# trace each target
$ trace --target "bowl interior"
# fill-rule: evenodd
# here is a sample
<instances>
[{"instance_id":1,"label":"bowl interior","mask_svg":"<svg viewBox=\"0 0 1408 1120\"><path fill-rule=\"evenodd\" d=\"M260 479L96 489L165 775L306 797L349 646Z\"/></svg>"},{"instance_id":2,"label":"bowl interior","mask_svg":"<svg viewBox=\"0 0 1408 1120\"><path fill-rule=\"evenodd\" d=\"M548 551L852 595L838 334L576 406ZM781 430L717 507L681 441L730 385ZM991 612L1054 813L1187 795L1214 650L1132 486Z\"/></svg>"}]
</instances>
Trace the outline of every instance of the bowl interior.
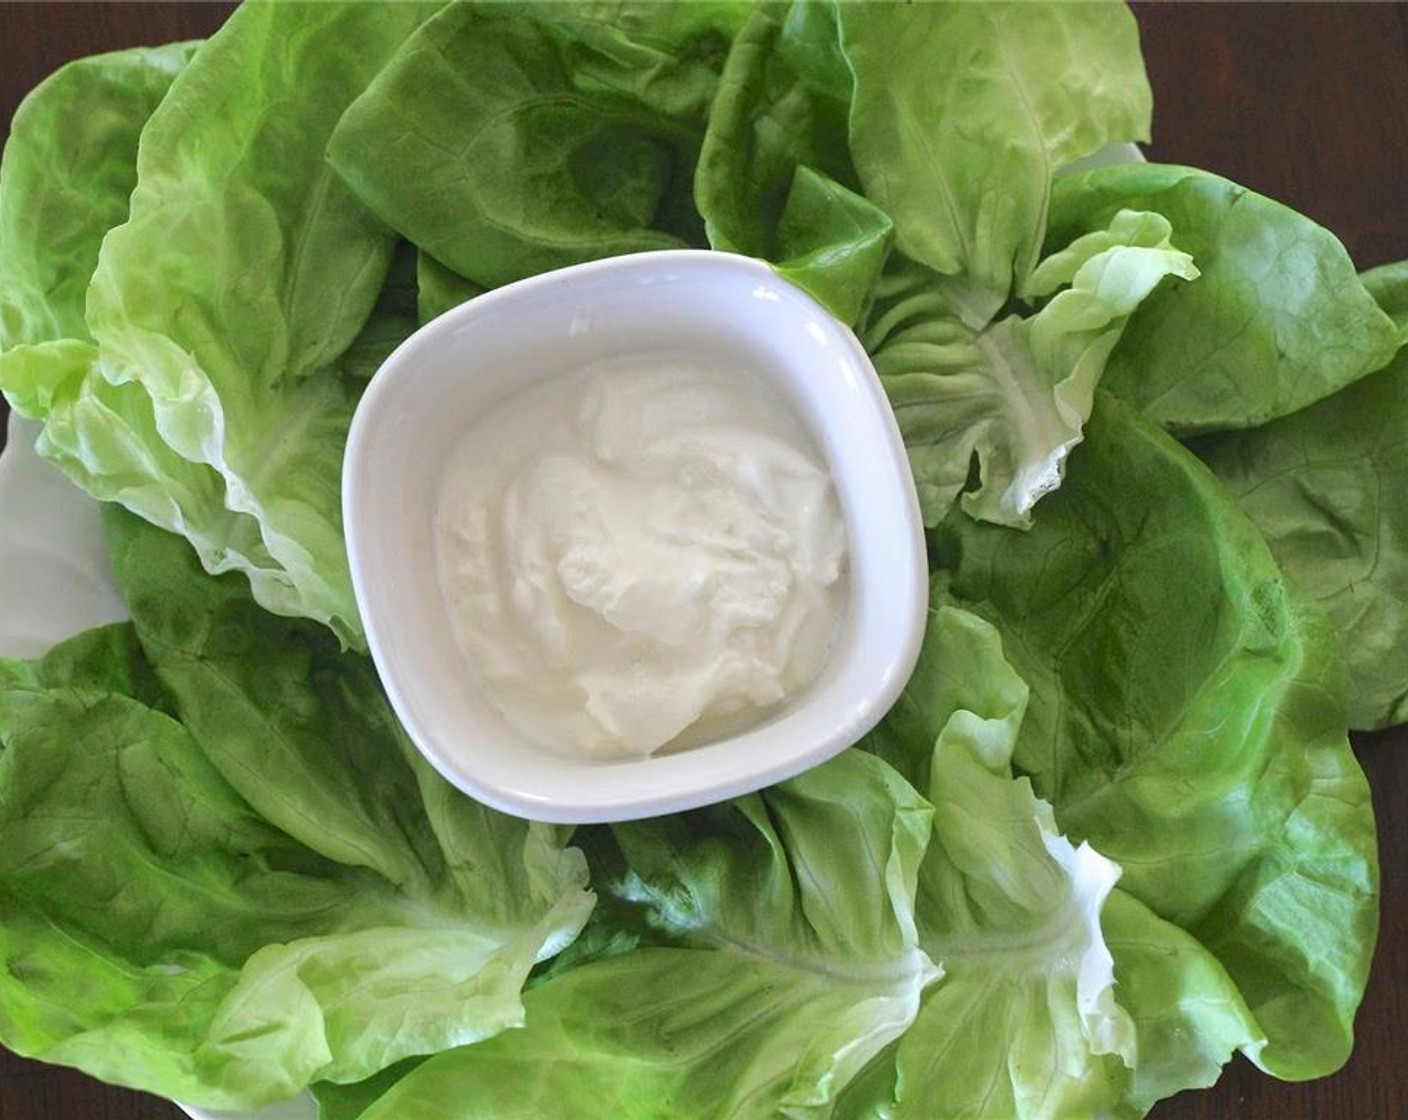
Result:
<instances>
[{"instance_id":1,"label":"bowl interior","mask_svg":"<svg viewBox=\"0 0 1408 1120\"><path fill-rule=\"evenodd\" d=\"M498 808L539 819L578 822L639 817L702 804L766 785L830 756L862 735L893 701L912 668L922 630L926 594L923 544L913 486L892 415L865 355L851 334L809 297L754 260L711 252L683 251L635 255L567 269L496 290L442 316L406 341L383 365L363 398L348 445L343 499L353 577L373 657L403 724L433 765L468 793ZM600 359L658 349L693 351L741 363L770 377L806 427L831 468L848 533L849 600L828 660L817 679L764 723L726 741L642 760L584 761L555 753L522 737L480 694L446 617L437 581L433 515L444 463L469 423L512 394Z\"/></svg>"}]
</instances>

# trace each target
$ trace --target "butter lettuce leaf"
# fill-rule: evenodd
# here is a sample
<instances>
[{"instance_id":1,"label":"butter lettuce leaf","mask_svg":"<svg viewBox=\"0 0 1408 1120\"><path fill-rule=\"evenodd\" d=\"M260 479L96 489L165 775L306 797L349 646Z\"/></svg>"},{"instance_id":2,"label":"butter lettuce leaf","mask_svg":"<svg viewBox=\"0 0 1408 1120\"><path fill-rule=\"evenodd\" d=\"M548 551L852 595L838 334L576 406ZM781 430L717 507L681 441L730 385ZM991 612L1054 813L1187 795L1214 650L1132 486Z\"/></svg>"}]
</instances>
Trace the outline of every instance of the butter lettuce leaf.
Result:
<instances>
[{"instance_id":1,"label":"butter lettuce leaf","mask_svg":"<svg viewBox=\"0 0 1408 1120\"><path fill-rule=\"evenodd\" d=\"M416 258L416 312L418 323L422 324L482 293L488 289L463 277L425 252L419 251Z\"/></svg>"},{"instance_id":2,"label":"butter lettuce leaf","mask_svg":"<svg viewBox=\"0 0 1408 1120\"><path fill-rule=\"evenodd\" d=\"M1148 139L1152 99L1139 53L1137 26L1123 5L952 4L948 5L840 5L838 9L844 53L856 81L849 126L851 155L865 195L894 219L897 249L941 275L950 302L971 329L984 327L1028 278L1041 253L1055 170L1113 143Z\"/></svg>"},{"instance_id":3,"label":"butter lettuce leaf","mask_svg":"<svg viewBox=\"0 0 1408 1120\"><path fill-rule=\"evenodd\" d=\"M1408 561L1408 507L1395 498L1408 483L1408 415L1404 406L1408 358L1401 348L1390 365L1297 412L1249 431L1218 433L1190 440L1189 446L1208 463L1264 534L1280 566L1325 609L1337 631L1344 660L1349 721L1355 729L1378 729L1408 721ZM1408 320L1408 264L1396 261L1361 274L1363 285L1398 327L1402 339Z\"/></svg>"},{"instance_id":4,"label":"butter lettuce leaf","mask_svg":"<svg viewBox=\"0 0 1408 1120\"><path fill-rule=\"evenodd\" d=\"M920 868L916 912L920 945L945 968L945 977L928 991L914 1025L843 1098L841 1116L1028 1118L1086 1114L1111 1109L1121 1100L1138 1056L1134 1022L1117 1002L1114 965L1101 925L1102 912L1121 870L1087 844L1074 845L1058 832L1050 805L1037 798L1028 779L1014 774L1011 759L1030 696L1027 687L1003 655L1001 637L991 623L942 601L940 579L919 664L900 702L863 744L919 780L935 810L934 835Z\"/></svg>"},{"instance_id":5,"label":"butter lettuce leaf","mask_svg":"<svg viewBox=\"0 0 1408 1120\"><path fill-rule=\"evenodd\" d=\"M969 1116L1144 1115L1153 1103L1186 1087L1210 1085L1235 1050L1256 1053L1266 1040L1225 969L1194 935L1154 914L1115 884L1120 869L1084 843L1076 846L1056 832L1049 804L1036 798L1027 777L1013 778L1012 759L1031 693L1004 653L1001 634L992 623L952 603L946 574L934 577L930 620L918 665L900 700L863 743L930 791L936 810L935 841L920 876L920 942L946 966L951 990L934 989L911 1033L846 1094L842 1115L921 1114L935 1098L946 1102L941 1114ZM973 1030L979 1017L992 1021L991 1029ZM978 1039L1011 1039L998 1049Z\"/></svg>"},{"instance_id":6,"label":"butter lettuce leaf","mask_svg":"<svg viewBox=\"0 0 1408 1120\"><path fill-rule=\"evenodd\" d=\"M850 158L846 132L855 85L842 45L837 12L830 4L758 4L732 44L709 117L694 183L694 197L713 248L767 258L781 274L810 291L844 321L852 324L862 315L889 251L893 220L863 194Z\"/></svg>"},{"instance_id":7,"label":"butter lettuce leaf","mask_svg":"<svg viewBox=\"0 0 1408 1120\"><path fill-rule=\"evenodd\" d=\"M1111 357L1106 389L1129 401L1160 426L1182 434L1253 427L1306 406L1386 364L1398 347L1398 331L1362 284L1345 249L1334 235L1291 209L1214 174L1192 168L1153 164L1122 164L1059 179L1053 193L1047 247L1061 246L1076 236L1103 227L1119 209L1156 211L1172 223L1174 241L1194 258L1203 274L1198 284L1165 286L1140 309Z\"/></svg>"},{"instance_id":8,"label":"butter lettuce leaf","mask_svg":"<svg viewBox=\"0 0 1408 1120\"><path fill-rule=\"evenodd\" d=\"M339 121L329 141L327 157L345 182L380 218L442 264L480 285L491 287L550 269L619 253L703 243L703 229L690 197L694 163L729 34L744 10L734 5L492 5L453 4L411 36Z\"/></svg>"},{"instance_id":9,"label":"butter lettuce leaf","mask_svg":"<svg viewBox=\"0 0 1408 1120\"><path fill-rule=\"evenodd\" d=\"M1189 446L1209 465L1263 534L1282 569L1326 611L1337 633L1344 660L1349 724L1358 730L1388 727L1408 721L1408 504L1403 497L1408 491L1408 354L1401 353L1389 366L1300 411L1250 431L1219 433L1193 440Z\"/></svg>"},{"instance_id":10,"label":"butter lettuce leaf","mask_svg":"<svg viewBox=\"0 0 1408 1120\"><path fill-rule=\"evenodd\" d=\"M1394 323L1399 331L1400 342L1408 341L1408 260L1385 264L1368 270L1360 274L1360 280L1375 301Z\"/></svg>"},{"instance_id":11,"label":"butter lettuce leaf","mask_svg":"<svg viewBox=\"0 0 1408 1120\"><path fill-rule=\"evenodd\" d=\"M1087 235L1041 263L1024 281L1024 294L1033 301L1047 297L1032 315L1010 314L974 332L951 312L939 278L921 266L901 265L889 270L862 335L890 399L907 447L926 524L937 524L962 493L963 507L975 518L1015 527L1028 527L1035 502L1060 485L1066 457L1079 440L1108 358L1136 308L1168 275L1192 281L1199 273L1189 256L1171 244L1169 224L1157 214L1122 211L1113 217L1108 228Z\"/></svg>"},{"instance_id":12,"label":"butter lettuce leaf","mask_svg":"<svg viewBox=\"0 0 1408 1120\"><path fill-rule=\"evenodd\" d=\"M128 217L128 199L137 179L137 148L140 131L196 48L193 42L150 48L138 48L82 58L62 67L34 89L15 112L0 173L0 351L63 339L88 339L84 311L86 294L104 234Z\"/></svg>"},{"instance_id":13,"label":"butter lettuce leaf","mask_svg":"<svg viewBox=\"0 0 1408 1120\"><path fill-rule=\"evenodd\" d=\"M913 1021L923 991L940 973L917 943L913 908L917 869L929 835L931 808L896 772L875 757L852 751L815 770L758 794L694 813L621 825L596 837L598 887L636 916L615 921L640 939L634 947L553 972L526 995L527 1026L497 1039L432 1058L406 1075L365 1113L366 1120L439 1116L449 1099L465 1117L638 1115L643 1116L827 1116L838 1090Z\"/></svg>"},{"instance_id":14,"label":"butter lettuce leaf","mask_svg":"<svg viewBox=\"0 0 1408 1120\"><path fill-rule=\"evenodd\" d=\"M59 403L72 398L96 355L85 318L86 294L105 234L128 218L130 194L137 181L137 148L141 130L198 44L185 43L115 52L78 60L59 69L31 92L17 110L0 167L0 353L0 385L10 406L23 415L42 419Z\"/></svg>"},{"instance_id":15,"label":"butter lettuce leaf","mask_svg":"<svg viewBox=\"0 0 1408 1120\"><path fill-rule=\"evenodd\" d=\"M559 829L502 816L466 798L435 774L405 739L364 656L340 651L328 630L310 621L281 619L257 607L240 577L211 578L182 540L115 509L110 516L113 552L135 622L82 636L35 664L9 663L0 677L0 825L7 853L0 863L0 949L7 963L0 1041L22 1053L77 1066L99 1077L206 1107L243 1110L290 1097L315 1081L358 1082L404 1059L461 1046L523 1023L521 992L532 970L574 938L592 907L585 860Z\"/></svg>"},{"instance_id":16,"label":"butter lettuce leaf","mask_svg":"<svg viewBox=\"0 0 1408 1120\"><path fill-rule=\"evenodd\" d=\"M1248 1055L1277 1076L1303 1079L1337 1069L1350 1051L1352 1015L1362 996L1375 937L1378 887L1374 824L1367 786L1346 738L1339 651L1325 618L1283 576L1258 532L1201 462L1116 400L1101 398L1063 488L1049 500L1030 533L1017 535L955 515L937 532L936 559L951 574L950 598L998 626L1011 663L1032 691L1013 759L1074 839L1086 840L1124 869L1121 886L1158 916L1190 932L1212 952L1235 984L1267 1042Z\"/></svg>"},{"instance_id":17,"label":"butter lettuce leaf","mask_svg":"<svg viewBox=\"0 0 1408 1120\"><path fill-rule=\"evenodd\" d=\"M413 1070L360 1115L362 1120L428 1120L445 1115L446 1101L455 1101L455 1114L468 1120L513 1118L630 1116L643 1118L708 1117L826 1116L831 1088L829 1067L847 1058L853 1041L845 1034L876 1015L875 1006L852 1002L860 988L811 973L780 968L765 959L686 948L645 947L630 955L593 962L564 973L526 994L527 1026L480 1044L435 1056Z\"/></svg>"},{"instance_id":18,"label":"butter lettuce leaf","mask_svg":"<svg viewBox=\"0 0 1408 1120\"><path fill-rule=\"evenodd\" d=\"M341 114L393 50L433 8L401 4L386 7L253 5L241 9L182 69L142 127L130 207L114 216L112 199L91 213L93 223L124 217L104 236L86 295L85 332L47 342L38 355L7 354L0 375L18 403L45 422L37 447L95 497L120 503L189 539L210 572L245 572L257 599L271 610L325 621L350 645L361 641L340 532L339 483L342 446L366 368L343 363L379 300L395 237L367 212L324 161L323 148ZM82 89L71 89L63 99L75 119L88 115ZM113 158L130 158L133 148L118 144ZM79 177L65 189L81 191L88 179Z\"/></svg>"},{"instance_id":19,"label":"butter lettuce leaf","mask_svg":"<svg viewBox=\"0 0 1408 1120\"><path fill-rule=\"evenodd\" d=\"M1122 1101L1110 1111L1117 1116L1143 1117L1157 1101L1186 1090L1214 1085L1231 1056L1239 1052L1255 1059L1266 1044L1266 1035L1230 974L1211 949L1192 932L1161 918L1128 893L1116 887L1101 912L1101 924L1114 964L1117 1003L1134 1024L1136 1061L1131 1070Z\"/></svg>"}]
</instances>

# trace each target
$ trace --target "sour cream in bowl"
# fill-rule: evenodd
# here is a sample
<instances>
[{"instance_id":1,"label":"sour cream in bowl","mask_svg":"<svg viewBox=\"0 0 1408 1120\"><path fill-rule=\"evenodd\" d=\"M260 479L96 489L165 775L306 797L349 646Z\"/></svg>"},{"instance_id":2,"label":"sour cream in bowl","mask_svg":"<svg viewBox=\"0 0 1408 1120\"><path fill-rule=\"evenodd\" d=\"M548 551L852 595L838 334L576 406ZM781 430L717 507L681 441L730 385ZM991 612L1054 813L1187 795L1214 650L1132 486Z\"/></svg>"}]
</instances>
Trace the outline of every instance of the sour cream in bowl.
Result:
<instances>
[{"instance_id":1,"label":"sour cream in bowl","mask_svg":"<svg viewBox=\"0 0 1408 1120\"><path fill-rule=\"evenodd\" d=\"M852 333L811 297L760 262L731 254L687 250L637 254L571 267L491 291L429 322L394 351L374 377L354 417L343 468L343 509L353 581L372 656L402 724L425 757L462 791L507 813L564 824L624 820L697 807L763 787L818 764L856 742L895 701L915 664L926 615L926 564L918 503L899 432L874 369Z\"/></svg>"}]
</instances>

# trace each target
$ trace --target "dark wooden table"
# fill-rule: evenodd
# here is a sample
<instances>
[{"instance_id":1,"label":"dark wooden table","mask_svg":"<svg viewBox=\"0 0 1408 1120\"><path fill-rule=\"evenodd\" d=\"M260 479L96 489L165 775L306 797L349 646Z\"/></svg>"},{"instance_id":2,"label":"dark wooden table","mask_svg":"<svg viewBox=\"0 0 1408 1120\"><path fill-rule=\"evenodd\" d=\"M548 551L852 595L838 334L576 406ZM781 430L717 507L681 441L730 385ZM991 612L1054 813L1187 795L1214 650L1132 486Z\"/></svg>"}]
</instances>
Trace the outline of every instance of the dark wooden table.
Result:
<instances>
[{"instance_id":1,"label":"dark wooden table","mask_svg":"<svg viewBox=\"0 0 1408 1120\"><path fill-rule=\"evenodd\" d=\"M1397 4L1138 4L1137 10L1155 97L1155 133L1150 158L1206 167L1287 203L1337 232L1361 267L1408 258L1408 6ZM1275 1082L1238 1059L1212 1090L1183 1094L1155 1108L1154 1120L1221 1120L1274 1117L1278 1120L1393 1120L1408 1113L1408 880L1408 731L1402 729L1355 741L1376 795L1383 874L1383 906L1380 939L1368 995L1357 1020L1358 1041L1349 1065L1332 1077L1297 1086ZM203 36L218 26L230 11L229 4L0 4L0 120L7 126L17 102L38 79L69 58L117 47ZM20 1060L0 1050L0 1120L180 1120L181 1112L165 1102L104 1086L76 1073Z\"/></svg>"}]
</instances>

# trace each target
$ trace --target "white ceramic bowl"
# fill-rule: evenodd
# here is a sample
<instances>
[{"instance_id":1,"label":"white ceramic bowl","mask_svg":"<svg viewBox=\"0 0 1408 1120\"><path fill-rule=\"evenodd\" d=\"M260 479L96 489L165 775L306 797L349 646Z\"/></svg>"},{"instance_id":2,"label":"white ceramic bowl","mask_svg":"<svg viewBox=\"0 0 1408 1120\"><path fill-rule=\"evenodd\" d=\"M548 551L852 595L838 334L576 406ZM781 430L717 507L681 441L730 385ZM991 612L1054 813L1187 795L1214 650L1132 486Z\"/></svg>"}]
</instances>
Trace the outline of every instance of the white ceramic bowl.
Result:
<instances>
[{"instance_id":1,"label":"white ceramic bowl","mask_svg":"<svg viewBox=\"0 0 1408 1120\"><path fill-rule=\"evenodd\" d=\"M732 254L686 250L623 256L540 275L478 297L429 323L399 346L376 374L357 409L345 453L342 499L352 578L372 657L404 727L431 764L466 793L503 811L539 820L582 823L637 818L697 807L772 784L834 756L868 731L896 699L915 663L926 617L927 573L922 529L913 481L892 412L870 361L852 334L816 301L761 262ZM474 685L475 676L457 645L437 582L433 516L443 465L467 425L512 394L605 358L662 348L732 359L767 375L812 434L831 471L848 531L848 603L829 658L818 677L763 723L732 737L683 751L642 759L574 759L537 745L512 728Z\"/></svg>"}]
</instances>

